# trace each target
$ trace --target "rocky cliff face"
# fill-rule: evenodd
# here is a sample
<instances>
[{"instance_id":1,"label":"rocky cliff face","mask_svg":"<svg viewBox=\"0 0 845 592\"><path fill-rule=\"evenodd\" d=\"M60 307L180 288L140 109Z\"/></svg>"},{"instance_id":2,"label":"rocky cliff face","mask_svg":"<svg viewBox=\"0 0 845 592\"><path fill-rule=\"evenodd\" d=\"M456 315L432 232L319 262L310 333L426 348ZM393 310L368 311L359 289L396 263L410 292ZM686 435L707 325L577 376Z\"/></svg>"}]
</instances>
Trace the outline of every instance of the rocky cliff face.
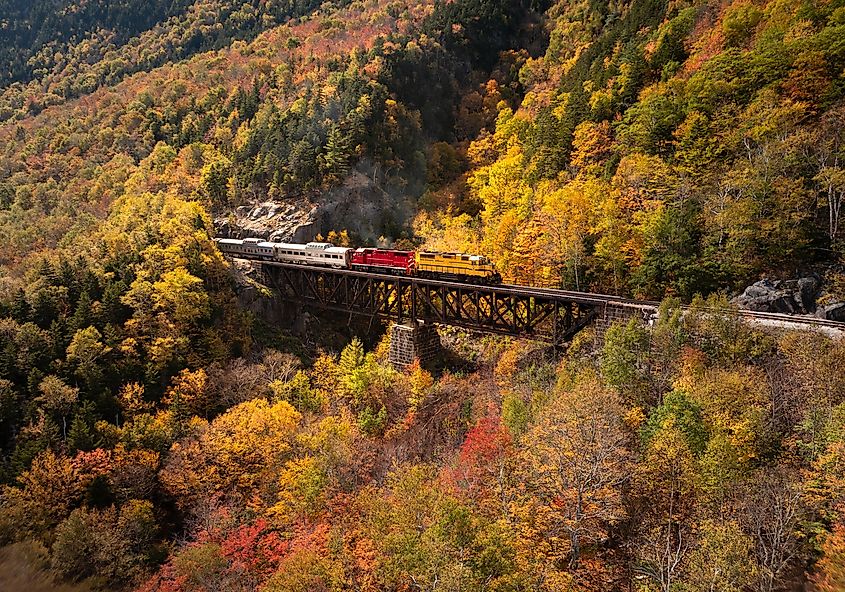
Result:
<instances>
[{"instance_id":1,"label":"rocky cliff face","mask_svg":"<svg viewBox=\"0 0 845 592\"><path fill-rule=\"evenodd\" d=\"M787 280L763 279L747 287L733 302L741 308L754 311L796 314L814 314L820 318L838 321L845 321L845 302L840 301L835 294L827 293L822 277L815 273L798 279Z\"/></svg>"},{"instance_id":2,"label":"rocky cliff face","mask_svg":"<svg viewBox=\"0 0 845 592\"><path fill-rule=\"evenodd\" d=\"M260 201L241 206L232 211L215 218L215 226L218 236L230 238L254 237L279 242L294 242L299 243L311 241L319 234L326 236L330 230L346 230L366 241L376 243L381 236L389 237L406 224L413 210L410 198L398 197L399 191L387 191L375 182L373 178L361 172L353 172L340 187L327 192L294 199Z\"/></svg>"},{"instance_id":3,"label":"rocky cliff face","mask_svg":"<svg viewBox=\"0 0 845 592\"><path fill-rule=\"evenodd\" d=\"M254 237L279 242L306 242L319 232L317 220L319 207L305 199L290 201L266 201L240 206L226 216L215 218L215 226L218 236L229 238L241 238Z\"/></svg>"}]
</instances>

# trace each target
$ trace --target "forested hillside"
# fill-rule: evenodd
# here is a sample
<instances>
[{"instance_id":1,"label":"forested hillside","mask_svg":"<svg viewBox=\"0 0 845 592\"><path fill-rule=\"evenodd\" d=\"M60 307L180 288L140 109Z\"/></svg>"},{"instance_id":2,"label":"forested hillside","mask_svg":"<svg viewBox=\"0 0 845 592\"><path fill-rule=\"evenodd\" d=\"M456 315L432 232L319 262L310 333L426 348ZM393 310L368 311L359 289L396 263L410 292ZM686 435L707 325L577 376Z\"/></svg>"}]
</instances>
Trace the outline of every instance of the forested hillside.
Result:
<instances>
[{"instance_id":1,"label":"forested hillside","mask_svg":"<svg viewBox=\"0 0 845 592\"><path fill-rule=\"evenodd\" d=\"M551 33L547 54L522 66L519 79L528 92L517 110L501 105L494 134L482 134L466 149L466 173L439 193L439 203L455 195L466 196L476 207L458 209L471 214L481 207L481 219L431 214L420 220L420 229L439 228L442 244L450 244L448 236L475 236L470 245L490 253L512 280L656 297L671 293L684 297L739 285L763 273L790 272L816 262L839 262L843 253L841 220L845 186L842 182L845 9L836 2L805 3L797 2L669 3L644 1L617 3L559 3L548 11Z\"/></svg>"},{"instance_id":2,"label":"forested hillside","mask_svg":"<svg viewBox=\"0 0 845 592\"><path fill-rule=\"evenodd\" d=\"M142 7L132 2L54 0L45 2L23 2L19 0L4 0L0 7L2 17L0 61L4 64L0 82L6 89L0 109L0 120L22 114L34 114L47 107L92 91L101 86L117 83L129 74L154 68L170 61L177 61L202 51L224 47L235 39L251 39L261 32L294 18L312 13L321 4L315 0L260 2L230 2L214 0L178 0L145 2Z\"/></svg>"},{"instance_id":3,"label":"forested hillside","mask_svg":"<svg viewBox=\"0 0 845 592\"><path fill-rule=\"evenodd\" d=\"M6 0L0 9L0 588L163 591L266 590L704 591L842 590L845 585L845 395L843 342L819 334L763 333L741 324L723 295L759 278L818 272L830 299L845 299L845 227L845 4L840 1L555 2L550 0L153 1L58 0L28 3ZM244 305L244 282L213 244L214 219L230 221L238 207L270 202L293 207L341 199L351 188L380 200L367 223L376 236L357 235L358 220L335 218L325 233L337 241L472 251L489 255L508 281L666 299L656 325L619 324L601 341L584 332L561 359L535 345L451 331L443 337L450 350L437 368L398 371L387 363L385 340L365 346L328 322L311 324L307 339L285 331ZM695 303L682 318L678 302Z\"/></svg>"}]
</instances>

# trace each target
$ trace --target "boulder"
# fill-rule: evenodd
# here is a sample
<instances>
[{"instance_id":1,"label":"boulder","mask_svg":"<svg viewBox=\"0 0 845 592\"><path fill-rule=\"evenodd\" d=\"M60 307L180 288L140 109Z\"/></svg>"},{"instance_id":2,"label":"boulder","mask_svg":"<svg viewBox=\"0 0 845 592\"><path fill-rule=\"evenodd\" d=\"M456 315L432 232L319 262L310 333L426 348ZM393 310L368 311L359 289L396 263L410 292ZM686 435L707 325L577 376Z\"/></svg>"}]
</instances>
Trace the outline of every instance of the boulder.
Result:
<instances>
[{"instance_id":1,"label":"boulder","mask_svg":"<svg viewBox=\"0 0 845 592\"><path fill-rule=\"evenodd\" d=\"M752 299L759 298L764 298L771 294L774 290L774 286L767 280L762 280L746 288L741 297Z\"/></svg>"},{"instance_id":2,"label":"boulder","mask_svg":"<svg viewBox=\"0 0 845 592\"><path fill-rule=\"evenodd\" d=\"M795 280L777 280L763 279L747 287L733 302L742 308L759 312L798 313L811 313L816 310L816 302L821 284L820 279L816 276L808 276Z\"/></svg>"},{"instance_id":3,"label":"boulder","mask_svg":"<svg viewBox=\"0 0 845 592\"><path fill-rule=\"evenodd\" d=\"M253 209L250 213L248 217L250 220L255 221L261 218L266 214L267 210L266 206L260 205Z\"/></svg>"},{"instance_id":4,"label":"boulder","mask_svg":"<svg viewBox=\"0 0 845 592\"><path fill-rule=\"evenodd\" d=\"M214 219L214 224L216 231L216 236L223 238L232 238L232 230L231 226L227 220Z\"/></svg>"},{"instance_id":5,"label":"boulder","mask_svg":"<svg viewBox=\"0 0 845 592\"><path fill-rule=\"evenodd\" d=\"M840 322L845 322L845 302L837 302L823 307L819 307L816 312L816 316L823 319Z\"/></svg>"},{"instance_id":6,"label":"boulder","mask_svg":"<svg viewBox=\"0 0 845 592\"><path fill-rule=\"evenodd\" d=\"M816 308L816 301L821 283L817 276L802 277L798 281L798 293L799 301L804 312L809 313L815 312Z\"/></svg>"},{"instance_id":7,"label":"boulder","mask_svg":"<svg viewBox=\"0 0 845 592\"><path fill-rule=\"evenodd\" d=\"M774 298L770 299L768 310L771 312L793 314L801 311L796 305L793 295L785 292L781 292Z\"/></svg>"},{"instance_id":8,"label":"boulder","mask_svg":"<svg viewBox=\"0 0 845 592\"><path fill-rule=\"evenodd\" d=\"M778 283L765 279L756 282L747 288L741 295L734 299L735 303L742 308L749 310L761 312L773 312L794 313L797 307L795 300L789 291L780 289Z\"/></svg>"}]
</instances>

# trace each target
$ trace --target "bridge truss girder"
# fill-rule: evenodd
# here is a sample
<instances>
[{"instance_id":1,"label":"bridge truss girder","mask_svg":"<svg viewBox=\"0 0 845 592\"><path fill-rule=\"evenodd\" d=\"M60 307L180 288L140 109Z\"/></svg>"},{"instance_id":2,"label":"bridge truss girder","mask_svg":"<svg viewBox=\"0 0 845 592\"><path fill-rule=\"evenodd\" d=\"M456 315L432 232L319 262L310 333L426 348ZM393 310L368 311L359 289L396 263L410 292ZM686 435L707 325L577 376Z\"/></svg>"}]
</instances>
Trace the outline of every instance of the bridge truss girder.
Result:
<instances>
[{"instance_id":1,"label":"bridge truss girder","mask_svg":"<svg viewBox=\"0 0 845 592\"><path fill-rule=\"evenodd\" d=\"M531 293L530 289L507 286L484 286L368 273L352 272L348 270L310 267L290 264L262 263L264 273L282 295L301 304L325 309L375 317L389 318L399 321L419 321L451 325L480 331L533 339L563 345L588 324L603 302L558 296L548 292Z\"/></svg>"}]
</instances>

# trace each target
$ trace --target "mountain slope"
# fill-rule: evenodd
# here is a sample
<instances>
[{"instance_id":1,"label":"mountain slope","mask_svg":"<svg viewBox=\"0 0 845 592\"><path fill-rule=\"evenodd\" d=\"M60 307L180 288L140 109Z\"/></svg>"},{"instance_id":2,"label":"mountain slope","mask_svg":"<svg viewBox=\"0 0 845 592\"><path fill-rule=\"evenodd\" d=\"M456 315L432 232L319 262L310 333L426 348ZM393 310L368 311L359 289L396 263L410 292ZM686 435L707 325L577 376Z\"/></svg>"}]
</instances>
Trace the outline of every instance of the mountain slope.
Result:
<instances>
[{"instance_id":1,"label":"mountain slope","mask_svg":"<svg viewBox=\"0 0 845 592\"><path fill-rule=\"evenodd\" d=\"M310 2L198 0L189 4L79 1L12 5L22 21L0 25L23 51L6 54L0 104L0 546L13 576L36 583L125 592L489 590L493 592L840 589L845 535L845 342L814 333L763 332L741 323L721 294L698 301L693 294L730 289L759 274L790 275L803 266L823 271L832 298L843 250L838 208L843 204L843 8L840 1L721 2L476 0ZM324 227L300 226L303 241L322 231L336 241L489 253L508 280L657 297L678 295L694 304L667 297L653 323L616 323L599 339L587 329L561 354L527 342L442 331L449 353L436 368L393 368L378 323L359 329L367 348L341 319L301 314L302 333L288 334L273 293L222 257L213 240L215 219L231 227L238 211L274 211L295 226L320 207L334 211Z\"/></svg>"},{"instance_id":2,"label":"mountain slope","mask_svg":"<svg viewBox=\"0 0 845 592\"><path fill-rule=\"evenodd\" d=\"M174 1L143 4L104 2L63 2L18 4L10 1L11 16L0 29L0 39L8 42L0 63L8 63L6 73L0 79L0 87L7 87L0 96L0 121L37 113L46 107L92 92L101 86L115 84L128 75L187 58L197 53L228 46L234 40L250 40L259 34L293 18L313 14L322 4L317 0L230 2L223 0ZM328 13L347 3L342 1L327 4Z\"/></svg>"},{"instance_id":3,"label":"mountain slope","mask_svg":"<svg viewBox=\"0 0 845 592\"><path fill-rule=\"evenodd\" d=\"M553 24L548 52L540 59L528 61L519 73L527 94L518 110L501 109L495 134L479 138L469 149L469 172L456 189L483 206L482 227L474 243L452 246L481 249L493 255L510 279L657 297L673 293L689 299L696 293L736 287L763 273L793 273L802 268L840 262L843 254L842 204L843 112L845 54L843 10L835 1L810 7L801 2L670 3L636 0L622 3L559 3L547 13ZM444 232L451 225L464 222L428 216Z\"/></svg>"}]
</instances>

